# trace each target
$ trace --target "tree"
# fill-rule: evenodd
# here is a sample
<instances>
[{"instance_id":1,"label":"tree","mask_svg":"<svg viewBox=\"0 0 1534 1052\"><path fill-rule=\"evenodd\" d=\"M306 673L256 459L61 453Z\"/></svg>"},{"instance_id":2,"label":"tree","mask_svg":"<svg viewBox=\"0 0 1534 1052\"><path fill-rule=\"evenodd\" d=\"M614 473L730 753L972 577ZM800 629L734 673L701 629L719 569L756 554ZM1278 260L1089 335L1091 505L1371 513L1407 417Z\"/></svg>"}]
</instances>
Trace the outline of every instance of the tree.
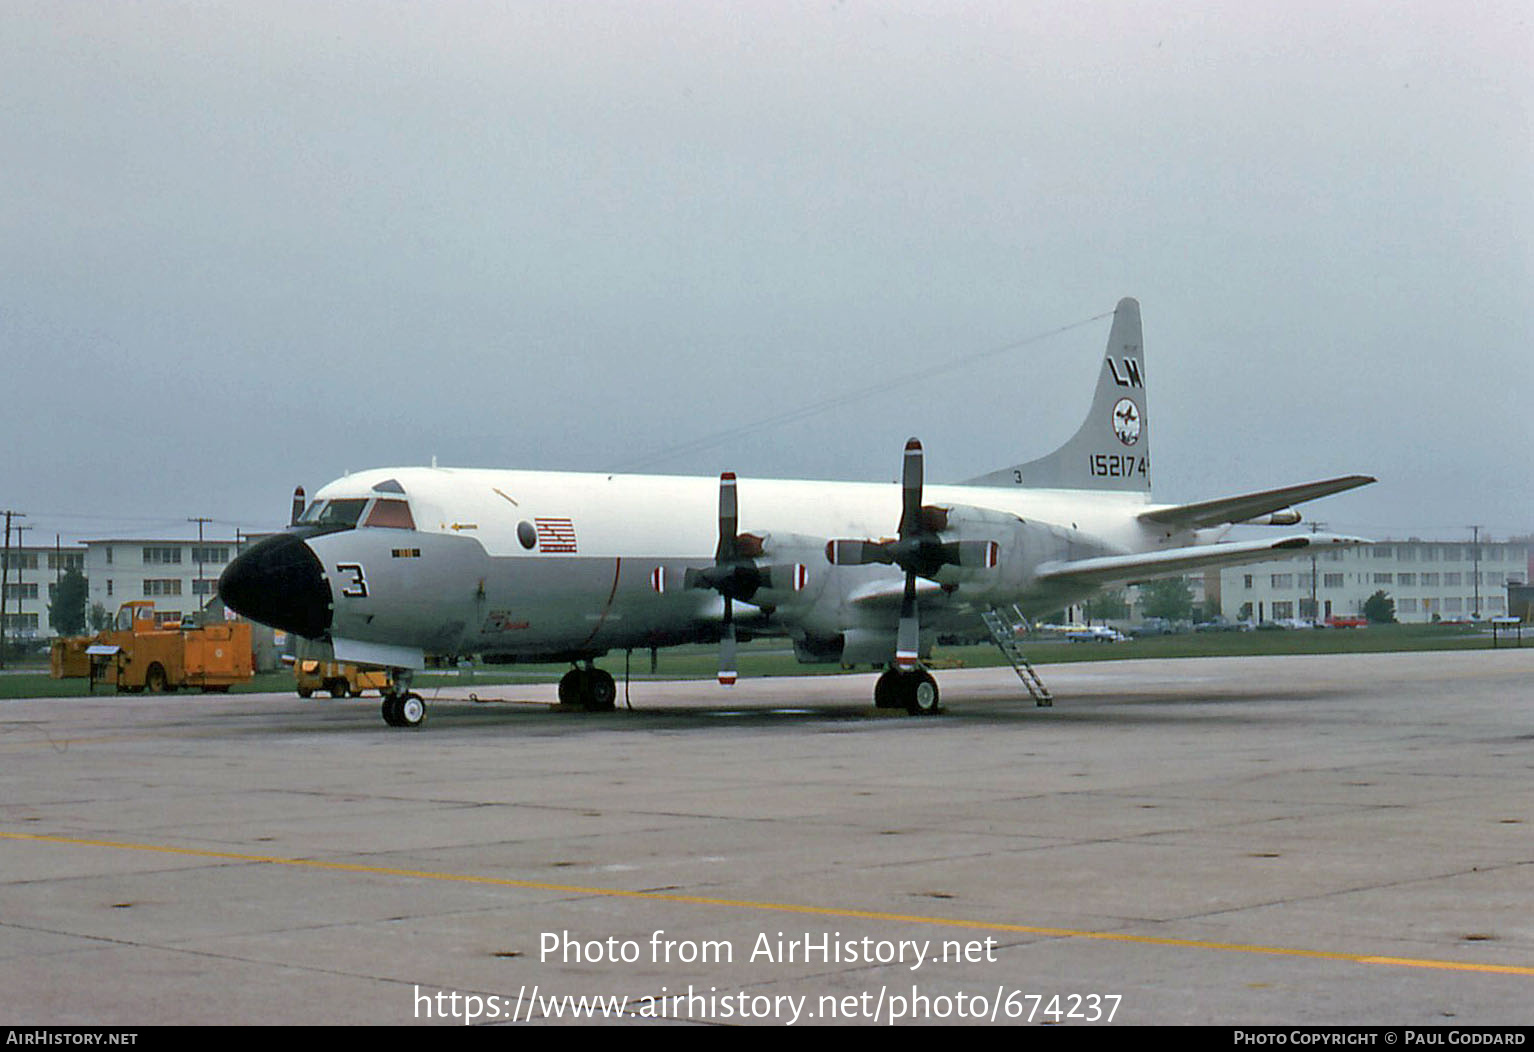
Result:
<instances>
[{"instance_id":1,"label":"tree","mask_svg":"<svg viewBox=\"0 0 1534 1052\"><path fill-rule=\"evenodd\" d=\"M1149 581L1140 585L1141 608L1143 616L1163 618L1169 620L1190 620L1193 612L1193 599L1191 590L1185 578L1175 577Z\"/></svg>"},{"instance_id":2,"label":"tree","mask_svg":"<svg viewBox=\"0 0 1534 1052\"><path fill-rule=\"evenodd\" d=\"M71 566L64 573L55 589L53 598L49 604L49 618L53 628L60 635L81 635L85 630L87 615L88 583L78 568Z\"/></svg>"},{"instance_id":3,"label":"tree","mask_svg":"<svg viewBox=\"0 0 1534 1052\"><path fill-rule=\"evenodd\" d=\"M1129 615L1129 606L1125 593L1121 588L1097 593L1083 604L1088 616L1099 620L1114 619L1126 619Z\"/></svg>"},{"instance_id":4,"label":"tree","mask_svg":"<svg viewBox=\"0 0 1534 1052\"><path fill-rule=\"evenodd\" d=\"M98 632L113 628L114 618L111 612L102 604L98 602L91 605L89 613L90 630Z\"/></svg>"},{"instance_id":5,"label":"tree","mask_svg":"<svg viewBox=\"0 0 1534 1052\"><path fill-rule=\"evenodd\" d=\"M1364 602L1363 613L1370 623L1396 623L1394 602L1384 590L1377 590Z\"/></svg>"}]
</instances>

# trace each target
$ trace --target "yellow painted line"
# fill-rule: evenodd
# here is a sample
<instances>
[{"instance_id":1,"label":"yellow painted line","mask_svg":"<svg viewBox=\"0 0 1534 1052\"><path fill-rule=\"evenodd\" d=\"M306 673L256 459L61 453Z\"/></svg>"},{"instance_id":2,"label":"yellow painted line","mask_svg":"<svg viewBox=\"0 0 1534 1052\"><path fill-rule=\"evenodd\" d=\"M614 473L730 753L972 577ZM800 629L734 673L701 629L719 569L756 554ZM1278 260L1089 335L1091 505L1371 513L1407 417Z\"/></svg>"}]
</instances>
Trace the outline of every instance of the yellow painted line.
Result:
<instances>
[{"instance_id":1,"label":"yellow painted line","mask_svg":"<svg viewBox=\"0 0 1534 1052\"><path fill-rule=\"evenodd\" d=\"M1001 922L886 912L595 887L318 860L14 832L0 831L0 839L115 849L376 875L494 886L563 893L841 918L925 925L961 929L1180 948L1210 950L1373 965L1534 977L1534 967L1337 952L1011 924Z\"/></svg>"}]
</instances>

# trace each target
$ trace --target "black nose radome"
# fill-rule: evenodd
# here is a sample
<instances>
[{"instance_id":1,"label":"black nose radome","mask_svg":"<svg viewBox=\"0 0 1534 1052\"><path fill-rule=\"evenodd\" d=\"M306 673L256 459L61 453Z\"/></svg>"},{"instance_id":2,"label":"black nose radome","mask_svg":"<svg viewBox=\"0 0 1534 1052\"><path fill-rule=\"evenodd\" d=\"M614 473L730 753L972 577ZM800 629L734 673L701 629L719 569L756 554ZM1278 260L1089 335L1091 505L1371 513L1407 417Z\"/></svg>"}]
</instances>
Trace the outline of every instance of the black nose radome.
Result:
<instances>
[{"instance_id":1,"label":"black nose radome","mask_svg":"<svg viewBox=\"0 0 1534 1052\"><path fill-rule=\"evenodd\" d=\"M218 592L228 607L256 622L311 638L318 638L327 632L331 623L331 596L318 558L302 538L293 534L278 534L261 541L239 556L225 569L218 582Z\"/></svg>"}]
</instances>

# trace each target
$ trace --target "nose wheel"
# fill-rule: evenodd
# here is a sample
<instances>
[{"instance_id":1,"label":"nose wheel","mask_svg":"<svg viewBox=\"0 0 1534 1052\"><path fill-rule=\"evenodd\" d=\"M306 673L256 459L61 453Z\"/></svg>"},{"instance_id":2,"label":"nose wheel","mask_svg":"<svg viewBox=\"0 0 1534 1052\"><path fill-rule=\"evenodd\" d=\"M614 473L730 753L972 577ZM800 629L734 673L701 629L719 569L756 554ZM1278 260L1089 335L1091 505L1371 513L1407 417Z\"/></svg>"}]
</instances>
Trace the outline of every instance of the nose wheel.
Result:
<instances>
[{"instance_id":1,"label":"nose wheel","mask_svg":"<svg viewBox=\"0 0 1534 1052\"><path fill-rule=\"evenodd\" d=\"M389 694L384 697L381 710L383 718L389 726L414 728L420 726L425 722L427 713L425 702L419 694L411 692L403 694Z\"/></svg>"}]
</instances>

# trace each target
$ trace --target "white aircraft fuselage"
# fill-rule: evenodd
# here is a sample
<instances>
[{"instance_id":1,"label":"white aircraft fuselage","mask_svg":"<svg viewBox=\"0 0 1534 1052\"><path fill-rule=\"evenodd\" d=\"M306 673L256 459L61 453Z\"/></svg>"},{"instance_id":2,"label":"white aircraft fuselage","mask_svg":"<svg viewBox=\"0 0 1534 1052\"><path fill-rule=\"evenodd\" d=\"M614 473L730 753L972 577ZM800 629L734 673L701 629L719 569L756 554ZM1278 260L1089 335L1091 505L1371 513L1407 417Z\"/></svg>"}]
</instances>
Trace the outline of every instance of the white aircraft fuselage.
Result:
<instances>
[{"instance_id":1,"label":"white aircraft fuselage","mask_svg":"<svg viewBox=\"0 0 1534 1052\"><path fill-rule=\"evenodd\" d=\"M329 644L338 659L409 672L431 655L481 654L488 660L586 662L585 680L566 678L573 697L609 678L589 663L609 651L722 640L721 680L732 683L735 632L791 638L801 659L893 666L878 688L916 712L936 707L936 686L919 664L940 631L982 636L981 613L1002 607L1035 617L1109 585L1358 541L1308 532L1258 542L1222 540L1231 522L1295 523L1290 504L1374 481L1359 475L1187 505L1153 505L1138 303L1119 303L1091 411L1078 433L1053 454L958 485L923 486L920 443L909 442L900 484L411 467L377 469L348 475L323 487L295 525L240 555L219 582L228 606L257 620ZM390 723L415 723L419 698L403 717L385 701Z\"/></svg>"},{"instance_id":2,"label":"white aircraft fuselage","mask_svg":"<svg viewBox=\"0 0 1534 1052\"><path fill-rule=\"evenodd\" d=\"M408 496L416 531L359 528L310 538L331 586L332 637L451 653L483 653L531 660L718 639L722 605L718 593L685 586L686 574L714 563L719 479L710 478L417 468L361 472L324 486L315 502L370 496L373 484L396 479ZM853 600L864 590L888 583L890 596L903 575L891 565L836 566L824 555L827 539L892 537L902 509L898 485L814 481L740 479L741 532L763 538L767 561L805 568L798 588L772 590L771 612L742 620L772 634L829 641L850 628L895 633L889 601L862 612ZM1033 569L1047 561L1175 547L1177 538L1135 519L1148 505L1129 494L1099 495L1088 504L1060 491L988 491L957 485L926 488L929 504L984 508L997 515L1000 553L990 572L945 566L936 579L959 606L1021 604L1025 612L1046 611L1093 591L1045 585L1034 581ZM531 548L517 536L531 525Z\"/></svg>"}]
</instances>

